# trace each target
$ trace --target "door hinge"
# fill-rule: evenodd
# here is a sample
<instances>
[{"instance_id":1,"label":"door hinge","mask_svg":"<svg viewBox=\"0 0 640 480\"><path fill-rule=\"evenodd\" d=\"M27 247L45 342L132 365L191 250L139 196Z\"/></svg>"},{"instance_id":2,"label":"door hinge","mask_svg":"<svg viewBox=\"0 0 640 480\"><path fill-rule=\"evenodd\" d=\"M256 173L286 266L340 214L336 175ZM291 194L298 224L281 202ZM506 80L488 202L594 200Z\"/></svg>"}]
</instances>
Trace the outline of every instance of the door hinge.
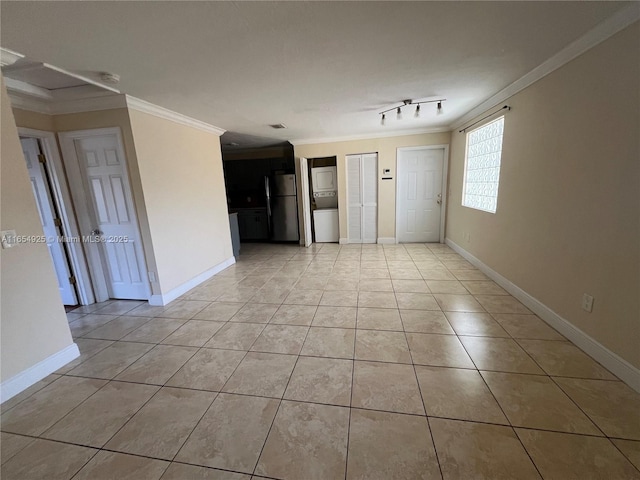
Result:
<instances>
[{"instance_id":1,"label":"door hinge","mask_svg":"<svg viewBox=\"0 0 640 480\"><path fill-rule=\"evenodd\" d=\"M42 154L38 154L38 159L40 163L45 164L46 164L46 157Z\"/></svg>"},{"instance_id":2,"label":"door hinge","mask_svg":"<svg viewBox=\"0 0 640 480\"><path fill-rule=\"evenodd\" d=\"M70 276L69 279L69 283L72 285L76 285L77 282L75 276Z\"/></svg>"},{"instance_id":3,"label":"door hinge","mask_svg":"<svg viewBox=\"0 0 640 480\"><path fill-rule=\"evenodd\" d=\"M60 218L54 218L53 222L56 227L60 227L62 226L62 222Z\"/></svg>"}]
</instances>

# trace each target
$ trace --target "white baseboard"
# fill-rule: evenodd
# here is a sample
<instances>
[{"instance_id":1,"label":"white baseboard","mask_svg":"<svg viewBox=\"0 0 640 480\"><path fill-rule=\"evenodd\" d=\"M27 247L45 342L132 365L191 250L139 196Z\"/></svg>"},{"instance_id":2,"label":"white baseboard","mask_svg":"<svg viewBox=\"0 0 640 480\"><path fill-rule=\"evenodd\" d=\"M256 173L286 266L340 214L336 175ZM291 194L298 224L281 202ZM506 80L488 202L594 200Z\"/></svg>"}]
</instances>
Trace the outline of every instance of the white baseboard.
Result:
<instances>
[{"instance_id":1,"label":"white baseboard","mask_svg":"<svg viewBox=\"0 0 640 480\"><path fill-rule=\"evenodd\" d=\"M2 403L18 394L59 369L68 363L80 356L80 353L77 345L74 343L70 345L41 361L0 384L0 403Z\"/></svg>"},{"instance_id":2,"label":"white baseboard","mask_svg":"<svg viewBox=\"0 0 640 480\"><path fill-rule=\"evenodd\" d=\"M347 238L339 238L339 244L341 245L348 244L349 242Z\"/></svg>"},{"instance_id":3,"label":"white baseboard","mask_svg":"<svg viewBox=\"0 0 640 480\"><path fill-rule=\"evenodd\" d=\"M554 311L491 268L451 240L447 238L445 243L475 266L521 302L548 324L559 332L636 391L640 392L640 370L607 348Z\"/></svg>"},{"instance_id":4,"label":"white baseboard","mask_svg":"<svg viewBox=\"0 0 640 480\"><path fill-rule=\"evenodd\" d=\"M169 303L213 276L223 270L236 263L236 259L233 256L184 283L166 293L156 295L152 295L149 299L149 304L155 306L163 306Z\"/></svg>"},{"instance_id":5,"label":"white baseboard","mask_svg":"<svg viewBox=\"0 0 640 480\"><path fill-rule=\"evenodd\" d=\"M378 237L377 242L379 244L396 244L396 238L394 237Z\"/></svg>"}]
</instances>

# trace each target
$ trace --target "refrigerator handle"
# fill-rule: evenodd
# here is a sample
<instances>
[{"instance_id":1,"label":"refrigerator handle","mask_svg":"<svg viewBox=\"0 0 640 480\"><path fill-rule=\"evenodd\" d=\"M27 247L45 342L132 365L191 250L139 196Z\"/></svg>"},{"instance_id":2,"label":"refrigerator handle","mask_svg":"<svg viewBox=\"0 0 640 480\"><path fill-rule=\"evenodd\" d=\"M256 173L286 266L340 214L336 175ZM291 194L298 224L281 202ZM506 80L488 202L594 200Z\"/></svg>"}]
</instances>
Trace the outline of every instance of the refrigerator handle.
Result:
<instances>
[{"instance_id":1,"label":"refrigerator handle","mask_svg":"<svg viewBox=\"0 0 640 480\"><path fill-rule=\"evenodd\" d=\"M271 193L270 190L270 180L268 176L265 176L264 179L265 197L266 195L267 200L270 200Z\"/></svg>"},{"instance_id":2,"label":"refrigerator handle","mask_svg":"<svg viewBox=\"0 0 640 480\"><path fill-rule=\"evenodd\" d=\"M272 218L271 203L270 180L268 176L264 176L264 184L266 200L267 218L267 223L268 227L269 237L271 237L272 231Z\"/></svg>"}]
</instances>

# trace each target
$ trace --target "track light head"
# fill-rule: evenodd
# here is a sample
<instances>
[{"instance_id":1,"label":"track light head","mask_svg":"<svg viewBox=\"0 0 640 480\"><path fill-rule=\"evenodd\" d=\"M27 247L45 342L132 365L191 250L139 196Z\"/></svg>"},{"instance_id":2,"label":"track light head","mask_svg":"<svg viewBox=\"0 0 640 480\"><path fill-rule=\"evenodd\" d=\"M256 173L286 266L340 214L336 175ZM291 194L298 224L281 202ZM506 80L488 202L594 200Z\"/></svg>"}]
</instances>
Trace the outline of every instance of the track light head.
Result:
<instances>
[{"instance_id":1,"label":"track light head","mask_svg":"<svg viewBox=\"0 0 640 480\"><path fill-rule=\"evenodd\" d=\"M381 125L384 126L386 121L386 114L391 112L396 111L396 119L401 121L402 117L402 108L411 105L416 107L413 116L416 118L420 118L421 106L423 104L428 104L437 103L437 113L438 115L443 113L442 104L447 99L443 98L438 99L419 101L414 101L409 99L402 100L402 104L394 107L389 108L378 113L381 115Z\"/></svg>"}]
</instances>

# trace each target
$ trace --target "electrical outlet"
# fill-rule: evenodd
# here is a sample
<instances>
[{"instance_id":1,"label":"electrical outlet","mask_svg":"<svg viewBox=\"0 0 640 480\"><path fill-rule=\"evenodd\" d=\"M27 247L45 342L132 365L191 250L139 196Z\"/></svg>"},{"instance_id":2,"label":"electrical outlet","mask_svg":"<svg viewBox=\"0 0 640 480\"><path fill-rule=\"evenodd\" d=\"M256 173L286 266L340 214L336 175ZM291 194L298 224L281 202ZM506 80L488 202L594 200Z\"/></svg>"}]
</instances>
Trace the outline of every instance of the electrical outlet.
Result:
<instances>
[{"instance_id":1,"label":"electrical outlet","mask_svg":"<svg viewBox=\"0 0 640 480\"><path fill-rule=\"evenodd\" d=\"M586 293L584 295L583 293L582 304L582 309L588 312L592 312L593 308L593 306L594 298Z\"/></svg>"}]
</instances>

